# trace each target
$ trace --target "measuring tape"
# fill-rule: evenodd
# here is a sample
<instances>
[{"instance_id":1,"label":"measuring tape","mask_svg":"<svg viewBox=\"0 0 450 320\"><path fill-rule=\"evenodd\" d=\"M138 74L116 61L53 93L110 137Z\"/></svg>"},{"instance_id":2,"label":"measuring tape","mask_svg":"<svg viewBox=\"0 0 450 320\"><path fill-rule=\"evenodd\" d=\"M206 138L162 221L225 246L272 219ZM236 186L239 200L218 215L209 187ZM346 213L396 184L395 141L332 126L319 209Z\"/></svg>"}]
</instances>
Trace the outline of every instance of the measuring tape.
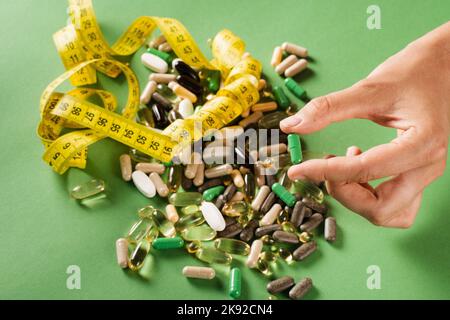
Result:
<instances>
[{"instance_id":1,"label":"measuring tape","mask_svg":"<svg viewBox=\"0 0 450 320\"><path fill-rule=\"evenodd\" d=\"M62 61L67 71L49 84L42 95L40 103L41 121L38 128L38 133L46 149L43 158L56 172L62 174L70 167L86 168L87 146L104 138L109 137L162 161L169 162L181 145L197 140L209 130L221 128L236 118L259 100L259 94L253 81L260 78L262 68L260 63L252 57L241 58L245 50L244 42L227 29L218 33L212 43L213 60L209 62L201 52L191 35L179 21L170 18L142 17L136 19L113 46L108 45L101 32L96 20L91 0L69 0L69 14L72 23L54 34L53 38ZM177 56L194 68L220 69L226 86L219 91L216 97L203 106L199 112L185 119L176 121L162 131L137 124L134 119L139 107L139 84L137 78L129 67L111 58L115 56L129 56L139 49L155 28L159 28ZM56 91L57 87L68 79L75 87L97 83L96 70L114 78L123 73L126 77L129 90L127 102L120 114L114 112L118 106L114 96L107 91L87 88L77 88L64 94ZM87 101L93 94L101 98L103 108ZM64 128L83 129L61 135Z\"/></svg>"}]
</instances>

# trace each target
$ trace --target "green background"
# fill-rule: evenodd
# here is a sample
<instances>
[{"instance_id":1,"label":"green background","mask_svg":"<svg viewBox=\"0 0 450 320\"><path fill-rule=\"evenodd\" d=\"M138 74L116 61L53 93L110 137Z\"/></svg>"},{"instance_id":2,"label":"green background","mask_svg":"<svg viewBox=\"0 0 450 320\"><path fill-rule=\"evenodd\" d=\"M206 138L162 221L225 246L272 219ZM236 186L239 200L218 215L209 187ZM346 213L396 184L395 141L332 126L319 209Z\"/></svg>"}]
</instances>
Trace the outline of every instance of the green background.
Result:
<instances>
[{"instance_id":1,"label":"green background","mask_svg":"<svg viewBox=\"0 0 450 320\"><path fill-rule=\"evenodd\" d=\"M50 81L64 71L50 36L66 23L66 0L2 0L0 6L0 20L2 24L0 59L1 111L0 139L1 155L0 175L2 183L0 190L0 298L43 299L101 299L105 298L146 299L226 299L226 276L221 274L216 282L189 281L181 276L181 269L185 264L201 264L180 250L155 254L155 271L151 281L144 281L116 266L114 243L136 219L136 210L150 202L131 185L120 180L118 156L128 148L110 140L104 140L90 148L87 172L106 181L108 188L108 201L95 209L85 208L70 199L67 191L72 179L81 177L77 171L63 177L54 173L41 159L43 148L34 132L39 120L38 105L41 92ZM140 0L127 1L97 0L94 4L98 19L107 39L112 43L133 19L141 15L157 15L177 18L188 28L204 52L209 53L206 40L223 28L229 28L246 41L248 50L263 63L265 72L275 84L281 82L269 65L273 47L287 40L301 44L309 49L314 61L309 68L313 71L301 77L301 83L312 97L349 86L366 75L381 62L419 36L449 20L450 4L448 0L436 1L400 0L341 1L259 0L255 1L169 0L160 1ZM276 275L292 274L296 279L311 275L315 286L308 299L450 299L450 242L449 195L450 169L445 174L425 191L422 208L414 226L408 230L378 229L329 198L331 214L337 217L339 228L339 241L331 245L319 238L319 250L306 261L290 266L280 263ZM390 140L394 135L394 131L363 121L350 121L334 125L318 133L305 137L309 150L343 155L347 146L357 145L364 149ZM258 273L243 268L243 298L264 299L268 296L265 287L267 280ZM367 7L372 4L380 5L382 15L382 30L371 30L366 27ZM81 269L81 290L67 290L66 285L68 265L78 265ZM367 275L366 270L371 264L381 267L381 290L369 290L366 285ZM113 81L100 75L100 84L115 93L123 104L126 92L124 81ZM148 74L137 55L131 58L131 66L143 83Z\"/></svg>"}]
</instances>

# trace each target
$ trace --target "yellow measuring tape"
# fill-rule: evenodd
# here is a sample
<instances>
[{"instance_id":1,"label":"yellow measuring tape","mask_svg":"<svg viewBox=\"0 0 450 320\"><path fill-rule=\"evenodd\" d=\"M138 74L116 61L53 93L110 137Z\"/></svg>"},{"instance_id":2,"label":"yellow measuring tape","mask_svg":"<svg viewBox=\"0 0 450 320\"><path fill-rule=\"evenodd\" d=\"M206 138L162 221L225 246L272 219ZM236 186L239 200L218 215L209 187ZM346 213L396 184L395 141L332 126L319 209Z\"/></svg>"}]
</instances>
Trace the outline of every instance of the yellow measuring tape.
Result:
<instances>
[{"instance_id":1,"label":"yellow measuring tape","mask_svg":"<svg viewBox=\"0 0 450 320\"><path fill-rule=\"evenodd\" d=\"M237 117L260 99L255 83L261 76L261 64L252 57L241 58L245 51L245 43L228 30L223 30L216 35L212 45L213 59L210 63L201 52L191 35L179 21L170 18L142 17L136 19L113 46L108 45L101 32L95 17L91 0L69 0L69 13L72 23L54 34L54 41L62 61L67 71L49 84L42 95L40 103L41 119L38 129L38 133L46 149L43 159L57 172L61 174L71 167L85 168L86 164L88 145L107 137L112 138L164 162L168 162L173 157L180 142L190 142L199 138L209 129L219 129ZM136 123L134 119L139 107L139 84L137 78L129 67L113 59L114 56L129 56L140 48L155 28L159 28L177 56L194 68L219 69L222 73L226 86L196 114L183 120L177 120L162 132ZM96 83L96 70L114 78L123 73L126 77L129 89L128 100L120 114L114 112L117 107L116 98L108 91L86 88L77 88L66 93L56 92L56 88L68 79L75 86L82 86ZM103 108L86 100L95 95L101 98ZM65 128L82 129L64 134ZM201 130L195 130L199 123Z\"/></svg>"}]
</instances>

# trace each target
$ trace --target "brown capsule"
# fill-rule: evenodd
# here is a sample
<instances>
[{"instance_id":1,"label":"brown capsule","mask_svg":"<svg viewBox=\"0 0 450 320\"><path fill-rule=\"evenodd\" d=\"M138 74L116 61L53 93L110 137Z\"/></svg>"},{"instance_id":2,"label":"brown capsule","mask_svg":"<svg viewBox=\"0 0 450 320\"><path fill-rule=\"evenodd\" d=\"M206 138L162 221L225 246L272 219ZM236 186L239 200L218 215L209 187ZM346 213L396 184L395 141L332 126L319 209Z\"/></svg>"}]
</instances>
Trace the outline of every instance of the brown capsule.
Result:
<instances>
[{"instance_id":1,"label":"brown capsule","mask_svg":"<svg viewBox=\"0 0 450 320\"><path fill-rule=\"evenodd\" d=\"M293 256L294 260L298 261L302 261L303 260L311 254L317 249L317 245L315 241L311 241L303 244L299 247L293 252Z\"/></svg>"},{"instance_id":2,"label":"brown capsule","mask_svg":"<svg viewBox=\"0 0 450 320\"><path fill-rule=\"evenodd\" d=\"M240 239L243 241L248 242L252 240L253 239L256 228L258 228L259 224L257 220L255 219L253 219L249 221L240 234Z\"/></svg>"},{"instance_id":3,"label":"brown capsule","mask_svg":"<svg viewBox=\"0 0 450 320\"><path fill-rule=\"evenodd\" d=\"M266 184L270 186L271 186L277 182L277 180L276 175L267 175L265 176Z\"/></svg>"},{"instance_id":4,"label":"brown capsule","mask_svg":"<svg viewBox=\"0 0 450 320\"><path fill-rule=\"evenodd\" d=\"M327 241L334 242L336 239L336 219L333 217L329 217L325 219L324 236Z\"/></svg>"},{"instance_id":5,"label":"brown capsule","mask_svg":"<svg viewBox=\"0 0 450 320\"><path fill-rule=\"evenodd\" d=\"M255 231L255 235L258 239L259 238L265 235L271 234L276 231L281 230L281 226L278 224L271 224L273 225L269 225L257 228Z\"/></svg>"},{"instance_id":6,"label":"brown capsule","mask_svg":"<svg viewBox=\"0 0 450 320\"><path fill-rule=\"evenodd\" d=\"M299 240L296 234L284 231L278 230L273 233L273 239L279 242L287 243L292 244L298 244L299 242Z\"/></svg>"},{"instance_id":7,"label":"brown capsule","mask_svg":"<svg viewBox=\"0 0 450 320\"><path fill-rule=\"evenodd\" d=\"M212 179L208 180L200 186L198 188L198 192L202 193L206 190L213 187L218 186L223 184L223 183L222 179L218 178L214 179Z\"/></svg>"},{"instance_id":8,"label":"brown capsule","mask_svg":"<svg viewBox=\"0 0 450 320\"><path fill-rule=\"evenodd\" d=\"M259 210L261 214L264 214L268 212L272 207L275 202L276 198L276 196L274 192L270 192L262 204L260 210Z\"/></svg>"},{"instance_id":9,"label":"brown capsule","mask_svg":"<svg viewBox=\"0 0 450 320\"><path fill-rule=\"evenodd\" d=\"M309 209L300 201L297 201L293 209L290 221L297 229L302 223L304 218L305 213L305 209Z\"/></svg>"},{"instance_id":10,"label":"brown capsule","mask_svg":"<svg viewBox=\"0 0 450 320\"><path fill-rule=\"evenodd\" d=\"M237 187L233 184L230 184L225 190L223 194L223 197L225 201L226 202L230 201L230 200L236 192L237 191Z\"/></svg>"},{"instance_id":11,"label":"brown capsule","mask_svg":"<svg viewBox=\"0 0 450 320\"><path fill-rule=\"evenodd\" d=\"M309 232L313 230L321 224L324 218L322 217L324 216L319 213L314 213L307 221L300 226L300 230Z\"/></svg>"},{"instance_id":12,"label":"brown capsule","mask_svg":"<svg viewBox=\"0 0 450 320\"><path fill-rule=\"evenodd\" d=\"M221 211L225 204L226 203L224 199L223 195L219 195L216 199L215 202L215 206Z\"/></svg>"},{"instance_id":13,"label":"brown capsule","mask_svg":"<svg viewBox=\"0 0 450 320\"><path fill-rule=\"evenodd\" d=\"M305 205L313 210L313 211L325 214L327 213L327 207L323 202L322 204L317 202L310 198L303 198L302 201Z\"/></svg>"},{"instance_id":14,"label":"brown capsule","mask_svg":"<svg viewBox=\"0 0 450 320\"><path fill-rule=\"evenodd\" d=\"M223 237L224 238L232 238L242 232L243 228L239 223L235 223L226 227L223 231L217 232L217 238Z\"/></svg>"},{"instance_id":15,"label":"brown capsule","mask_svg":"<svg viewBox=\"0 0 450 320\"><path fill-rule=\"evenodd\" d=\"M289 292L289 297L292 299L297 300L302 298L312 287L313 283L311 278L304 278L295 285Z\"/></svg>"},{"instance_id":16,"label":"brown capsule","mask_svg":"<svg viewBox=\"0 0 450 320\"><path fill-rule=\"evenodd\" d=\"M190 178L189 180L185 175L182 175L181 180L181 184L182 188L186 191L192 188L193 184L193 182Z\"/></svg>"},{"instance_id":17,"label":"brown capsule","mask_svg":"<svg viewBox=\"0 0 450 320\"><path fill-rule=\"evenodd\" d=\"M268 283L266 288L269 293L274 294L282 292L292 287L295 283L293 278L289 276L284 276L280 278L279 278Z\"/></svg>"}]
</instances>

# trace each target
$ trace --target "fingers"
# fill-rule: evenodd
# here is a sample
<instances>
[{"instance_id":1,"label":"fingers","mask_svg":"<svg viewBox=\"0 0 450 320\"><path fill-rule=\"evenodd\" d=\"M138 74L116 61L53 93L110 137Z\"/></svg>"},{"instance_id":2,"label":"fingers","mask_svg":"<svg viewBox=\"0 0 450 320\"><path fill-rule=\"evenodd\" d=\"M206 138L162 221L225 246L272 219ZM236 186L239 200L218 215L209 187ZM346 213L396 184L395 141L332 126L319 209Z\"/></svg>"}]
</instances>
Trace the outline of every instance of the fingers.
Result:
<instances>
[{"instance_id":1,"label":"fingers","mask_svg":"<svg viewBox=\"0 0 450 320\"><path fill-rule=\"evenodd\" d=\"M280 128L287 133L293 133L306 134L314 132L323 128L334 122L337 122L353 118L367 118L369 112L373 111L375 106L383 103L380 99L380 95L374 94L373 90L368 90L364 80L347 89L314 99L304 107L296 114L280 122Z\"/></svg>"},{"instance_id":2,"label":"fingers","mask_svg":"<svg viewBox=\"0 0 450 320\"><path fill-rule=\"evenodd\" d=\"M316 181L357 182L361 183L376 179L397 175L400 173L422 166L433 160L429 155L429 147L426 143L422 143L422 139L415 128L410 128L392 142L375 147L359 155L350 157L336 157L329 159L322 159L310 160L298 165L291 167L288 174L291 179L307 179Z\"/></svg>"}]
</instances>

